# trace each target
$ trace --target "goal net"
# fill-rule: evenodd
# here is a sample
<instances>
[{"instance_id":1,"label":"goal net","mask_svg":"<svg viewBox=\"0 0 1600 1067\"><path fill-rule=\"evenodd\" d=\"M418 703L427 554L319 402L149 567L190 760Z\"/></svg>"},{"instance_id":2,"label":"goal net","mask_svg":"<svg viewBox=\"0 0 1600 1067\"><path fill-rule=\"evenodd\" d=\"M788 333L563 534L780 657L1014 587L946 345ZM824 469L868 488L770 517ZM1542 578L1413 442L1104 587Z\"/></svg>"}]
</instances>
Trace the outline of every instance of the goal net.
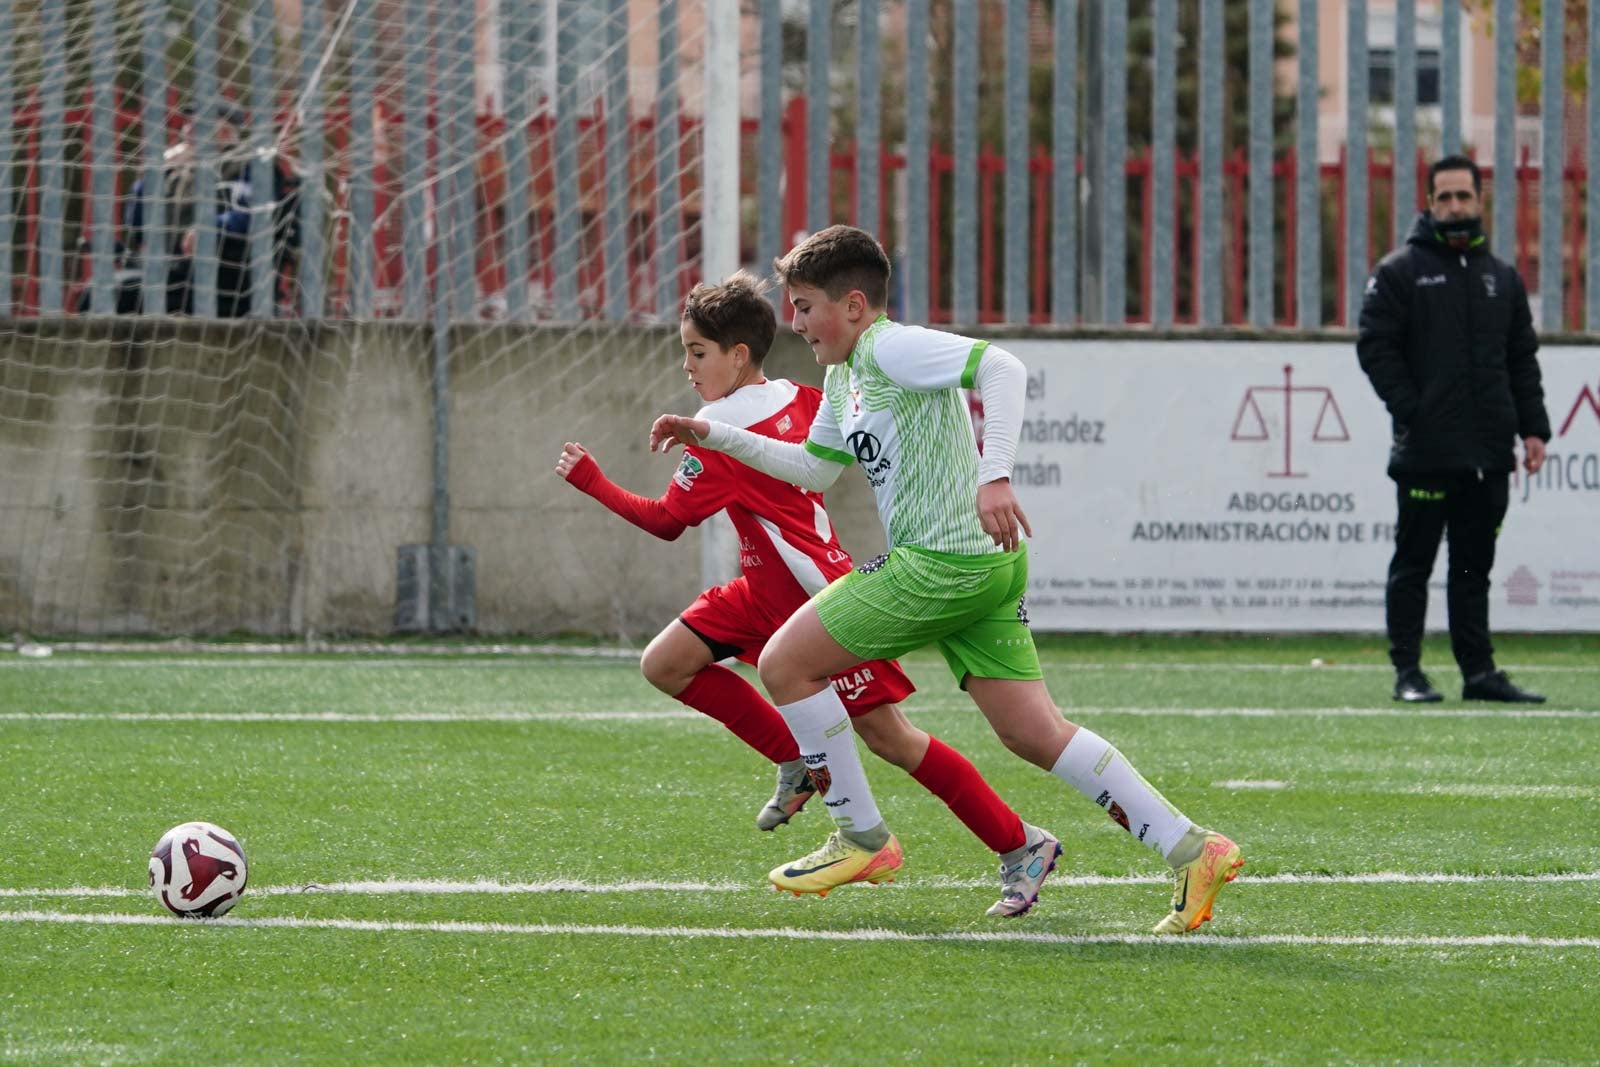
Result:
<instances>
[{"instance_id":1,"label":"goal net","mask_svg":"<svg viewBox=\"0 0 1600 1067\"><path fill-rule=\"evenodd\" d=\"M677 606L698 573L695 553L608 531L551 472L563 440L584 441L616 480L655 496L671 467L642 451L650 417L685 408L675 326L682 295L698 276L703 0L643 4L620 0L0 0L0 281L0 626L32 634L374 633L395 626L420 559L435 598L448 595L452 626L527 633L569 629L632 634Z\"/></svg>"}]
</instances>

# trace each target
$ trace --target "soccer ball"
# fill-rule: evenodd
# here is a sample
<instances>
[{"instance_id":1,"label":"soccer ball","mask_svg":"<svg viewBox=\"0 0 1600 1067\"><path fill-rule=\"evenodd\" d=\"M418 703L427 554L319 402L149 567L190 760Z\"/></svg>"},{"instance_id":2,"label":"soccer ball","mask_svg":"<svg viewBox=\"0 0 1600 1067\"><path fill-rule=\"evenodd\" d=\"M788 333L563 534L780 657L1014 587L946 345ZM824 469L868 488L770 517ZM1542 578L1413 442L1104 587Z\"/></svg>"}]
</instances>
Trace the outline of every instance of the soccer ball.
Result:
<instances>
[{"instance_id":1,"label":"soccer ball","mask_svg":"<svg viewBox=\"0 0 1600 1067\"><path fill-rule=\"evenodd\" d=\"M151 889L159 901L175 915L187 918L220 916L229 910L243 894L247 879L246 859L240 846L229 832L211 823L196 821L175 826L160 838L151 854L149 872Z\"/></svg>"}]
</instances>

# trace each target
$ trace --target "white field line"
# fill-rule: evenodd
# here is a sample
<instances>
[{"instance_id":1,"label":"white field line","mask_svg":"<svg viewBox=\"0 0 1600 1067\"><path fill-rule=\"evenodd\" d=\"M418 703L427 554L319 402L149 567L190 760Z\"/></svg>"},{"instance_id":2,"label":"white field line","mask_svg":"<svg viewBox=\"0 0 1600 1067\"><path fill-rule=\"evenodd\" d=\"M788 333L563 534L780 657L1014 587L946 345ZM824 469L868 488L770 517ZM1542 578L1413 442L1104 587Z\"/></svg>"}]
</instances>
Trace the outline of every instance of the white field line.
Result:
<instances>
[{"instance_id":1,"label":"white field line","mask_svg":"<svg viewBox=\"0 0 1600 1067\"><path fill-rule=\"evenodd\" d=\"M1425 948L1515 948L1600 949L1600 937L1555 938L1516 934L1445 937L1417 936L1209 935L1177 937L1142 934L1056 934L1044 932L1008 931L981 932L951 931L920 933L882 929L812 930L788 927L754 928L554 924L517 924L455 921L430 922L279 917L190 920L154 915L112 914L68 914L32 911L2 911L0 923L48 923L93 925L272 929L276 928L394 933L428 933L506 936L595 936L855 942L1020 943L1074 946L1113 945L1229 948L1267 946Z\"/></svg>"},{"instance_id":2,"label":"white field line","mask_svg":"<svg viewBox=\"0 0 1600 1067\"><path fill-rule=\"evenodd\" d=\"M179 640L142 642L94 641L66 641L45 646L55 651L129 655L148 654L194 654L207 657L196 662L215 662L216 658L252 656L363 655L378 657L383 662L412 658L433 660L460 656L612 658L637 658L644 649L621 646L591 645L478 643L474 644L394 644L379 642L260 642L214 643ZM132 663L164 662L140 658Z\"/></svg>"},{"instance_id":3,"label":"white field line","mask_svg":"<svg viewBox=\"0 0 1600 1067\"><path fill-rule=\"evenodd\" d=\"M1600 799L1600 786L1549 784L1501 784L1478 782L1463 783L1425 783L1399 787L1382 791L1406 795L1429 796L1457 796L1487 799L1519 799L1542 798L1565 799ZM1211 783L1212 787L1232 791L1283 791L1293 789L1292 783L1278 780L1224 780Z\"/></svg>"},{"instance_id":4,"label":"white field line","mask_svg":"<svg viewBox=\"0 0 1600 1067\"><path fill-rule=\"evenodd\" d=\"M101 655L31 658L0 658L0 667L48 670L99 667L111 667L120 669L197 668L233 670L282 669L309 670L334 668L355 670L368 669L478 669L545 668L578 664L566 661L589 660L638 660L639 652L631 652L625 655L593 652L580 656L565 656L552 652L537 662L531 656L512 659L473 658L471 653L463 653L461 657L396 655L354 659L350 654L308 654L307 658L260 658L257 653L236 657L178 658L161 655L130 657Z\"/></svg>"},{"instance_id":5,"label":"white field line","mask_svg":"<svg viewBox=\"0 0 1600 1067\"><path fill-rule=\"evenodd\" d=\"M619 882L590 882L571 880L524 882L425 880L379 880L248 887L249 896L352 895L475 895L514 896L559 893L589 893L600 894L662 892L718 893L768 890L768 883L623 881ZM1517 884L1600 883L1600 871L1530 874L1373 872L1338 874L1284 872L1272 875L1241 875L1233 884L1238 887L1268 886ZM17 888L0 887L0 898L53 899L124 898L148 896L149 889L116 886ZM1170 885L1171 875L1055 875L1046 883L1050 889L1160 885ZM974 889L993 889L994 879L961 879L931 877L893 883L892 891Z\"/></svg>"},{"instance_id":6,"label":"white field line","mask_svg":"<svg viewBox=\"0 0 1600 1067\"><path fill-rule=\"evenodd\" d=\"M382 715L368 712L0 712L0 721L52 721L56 723L183 723L554 723L558 721L632 721L680 718L706 718L698 712L663 709L659 710L620 710L597 712L397 712Z\"/></svg>"},{"instance_id":7,"label":"white field line","mask_svg":"<svg viewBox=\"0 0 1600 1067\"><path fill-rule=\"evenodd\" d=\"M315 646L251 644L220 646L213 648L156 643L148 646L73 642L50 646L53 651L95 653L88 656L13 658L0 653L0 667L42 669L110 666L131 668L198 667L231 669L284 668L345 668L444 667L464 669L521 666L538 659L637 660L643 649L546 645L409 646L401 648L363 644ZM1140 660L1136 661L1076 661L1060 664L1058 670L1067 675L1075 671L1148 671L1210 673L1236 671L1287 673L1324 671L1392 674L1393 667L1380 663L1171 662ZM1505 664L1503 668L1513 673L1600 674L1600 665ZM197 658L173 658L173 653L200 654Z\"/></svg>"},{"instance_id":8,"label":"white field line","mask_svg":"<svg viewBox=\"0 0 1600 1067\"><path fill-rule=\"evenodd\" d=\"M1407 786L1393 791L1407 795L1432 796L1456 796L1489 799L1523 799L1542 798L1565 799L1600 799L1600 786L1537 784L1522 786L1511 784L1475 783L1432 783Z\"/></svg>"},{"instance_id":9,"label":"white field line","mask_svg":"<svg viewBox=\"0 0 1600 1067\"><path fill-rule=\"evenodd\" d=\"M0 721L99 722L459 723L700 719L704 717L693 711L665 708L580 711L542 711L410 712L376 713L328 711L298 712L222 712L12 711L0 712ZM1339 706L1299 708L1253 707L1204 707L1166 708L1142 706L1072 706L1061 709L1066 717L1109 716L1203 718L1314 718L1575 719L1600 720L1600 710L1571 708L1474 707L1419 709L1413 704L1390 707L1361 707ZM924 700L905 709L911 715L972 711L971 703L934 700Z\"/></svg>"}]
</instances>

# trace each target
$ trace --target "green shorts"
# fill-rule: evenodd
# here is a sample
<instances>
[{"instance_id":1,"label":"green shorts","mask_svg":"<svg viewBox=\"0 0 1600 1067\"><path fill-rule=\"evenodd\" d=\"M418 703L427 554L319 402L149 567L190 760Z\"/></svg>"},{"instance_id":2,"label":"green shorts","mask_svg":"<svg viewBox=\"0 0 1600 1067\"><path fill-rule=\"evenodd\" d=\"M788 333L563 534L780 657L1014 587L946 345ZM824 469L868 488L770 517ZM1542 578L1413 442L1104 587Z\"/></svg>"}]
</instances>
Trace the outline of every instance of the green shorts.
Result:
<instances>
[{"instance_id":1,"label":"green shorts","mask_svg":"<svg viewBox=\"0 0 1600 1067\"><path fill-rule=\"evenodd\" d=\"M1023 602L1027 581L1026 546L1014 552L980 556L962 556L901 546L831 583L814 601L822 625L838 644L865 660L895 658L927 645L936 644L960 684L968 677L1031 680L1043 677Z\"/></svg>"}]
</instances>

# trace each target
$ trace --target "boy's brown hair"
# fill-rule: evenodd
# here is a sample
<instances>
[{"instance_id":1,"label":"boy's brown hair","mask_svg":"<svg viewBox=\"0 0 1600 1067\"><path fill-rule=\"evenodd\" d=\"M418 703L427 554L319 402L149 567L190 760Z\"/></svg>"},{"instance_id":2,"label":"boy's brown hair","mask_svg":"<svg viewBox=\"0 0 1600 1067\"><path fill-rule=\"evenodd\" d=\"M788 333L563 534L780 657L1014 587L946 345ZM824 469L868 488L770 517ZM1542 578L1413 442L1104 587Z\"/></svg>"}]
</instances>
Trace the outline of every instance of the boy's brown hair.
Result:
<instances>
[{"instance_id":1,"label":"boy's brown hair","mask_svg":"<svg viewBox=\"0 0 1600 1067\"><path fill-rule=\"evenodd\" d=\"M741 269L720 283L701 283L695 286L686 299L681 318L693 325L696 331L727 351L741 343L747 346L753 362L760 364L770 349L776 333L775 311L767 296L770 284Z\"/></svg>"},{"instance_id":2,"label":"boy's brown hair","mask_svg":"<svg viewBox=\"0 0 1600 1067\"><path fill-rule=\"evenodd\" d=\"M774 262L775 272L781 284L788 287L798 284L822 290L832 300L838 300L854 289L861 291L872 308L886 308L891 267L889 259L879 242L868 233L852 226L834 225L814 233Z\"/></svg>"}]
</instances>

